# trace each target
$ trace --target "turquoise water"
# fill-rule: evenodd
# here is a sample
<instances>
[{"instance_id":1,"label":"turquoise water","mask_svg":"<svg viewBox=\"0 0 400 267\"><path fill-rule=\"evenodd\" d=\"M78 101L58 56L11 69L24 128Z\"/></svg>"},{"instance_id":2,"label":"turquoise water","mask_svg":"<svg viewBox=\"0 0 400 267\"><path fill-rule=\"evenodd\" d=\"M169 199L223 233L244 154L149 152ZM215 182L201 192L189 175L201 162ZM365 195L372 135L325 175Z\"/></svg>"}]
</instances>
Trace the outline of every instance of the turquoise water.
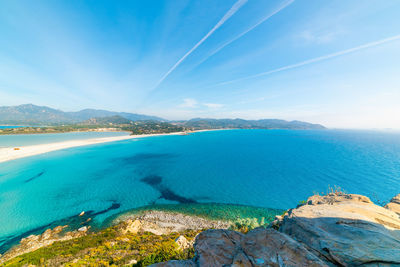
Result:
<instances>
[{"instance_id":1,"label":"turquoise water","mask_svg":"<svg viewBox=\"0 0 400 267\"><path fill-rule=\"evenodd\" d=\"M71 132L67 133L43 134L29 134L7 135L0 135L0 147L15 147L32 145L43 144L66 141L71 140L79 140L95 138L104 137L121 136L128 135L131 133L125 132Z\"/></svg>"},{"instance_id":2,"label":"turquoise water","mask_svg":"<svg viewBox=\"0 0 400 267\"><path fill-rule=\"evenodd\" d=\"M0 129L12 128L16 128L25 127L23 126L10 126L8 125L6 126L2 125L4 126L0 125Z\"/></svg>"},{"instance_id":3,"label":"turquoise water","mask_svg":"<svg viewBox=\"0 0 400 267\"><path fill-rule=\"evenodd\" d=\"M66 219L83 211L92 211L89 215L99 222L116 213L142 206L167 203L204 203L211 202L236 204L283 209L293 207L313 193L326 191L329 185L339 185L348 192L363 194L386 202L400 191L400 133L364 131L339 131L333 130L315 131L265 130L231 130L195 133L183 136L160 136L73 148L0 164L0 245L35 228L39 229L51 223L60 224Z\"/></svg>"}]
</instances>

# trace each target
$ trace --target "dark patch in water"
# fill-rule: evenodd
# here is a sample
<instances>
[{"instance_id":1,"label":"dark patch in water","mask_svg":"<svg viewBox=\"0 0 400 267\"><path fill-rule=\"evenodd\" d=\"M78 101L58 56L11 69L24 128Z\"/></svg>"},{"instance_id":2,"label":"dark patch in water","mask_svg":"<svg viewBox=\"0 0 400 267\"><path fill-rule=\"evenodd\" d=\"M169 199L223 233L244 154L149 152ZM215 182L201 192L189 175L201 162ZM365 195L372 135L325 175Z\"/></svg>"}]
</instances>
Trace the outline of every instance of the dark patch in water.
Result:
<instances>
[{"instance_id":1,"label":"dark patch in water","mask_svg":"<svg viewBox=\"0 0 400 267\"><path fill-rule=\"evenodd\" d=\"M32 234L37 235L43 233L46 229L53 228L57 226L67 225L70 226L64 230L69 231L77 229L85 225L89 225L97 215L103 214L116 209L120 208L120 203L114 202L109 208L96 212L92 210L86 211L83 216L75 215L62 219L54 221L48 224L35 228L23 233L18 235L8 236L0 239L0 254L3 254L13 246L19 243L20 240L27 237ZM92 220L87 221L90 217Z\"/></svg>"},{"instance_id":2,"label":"dark patch in water","mask_svg":"<svg viewBox=\"0 0 400 267\"><path fill-rule=\"evenodd\" d=\"M161 184L162 180L162 177L161 177L157 175L150 175L148 176L147 176L141 179L141 181L149 185L153 186Z\"/></svg>"},{"instance_id":3,"label":"dark patch in water","mask_svg":"<svg viewBox=\"0 0 400 267\"><path fill-rule=\"evenodd\" d=\"M114 210L120 208L121 204L119 203L114 202L110 207L104 210L94 213L93 212L91 216L98 216L98 215L106 213L112 210Z\"/></svg>"},{"instance_id":4,"label":"dark patch in water","mask_svg":"<svg viewBox=\"0 0 400 267\"><path fill-rule=\"evenodd\" d=\"M170 159L174 157L176 157L176 155L169 153L139 153L132 156L131 156L120 158L118 159L131 164L137 163L140 163L144 161L154 160L161 159Z\"/></svg>"},{"instance_id":5,"label":"dark patch in water","mask_svg":"<svg viewBox=\"0 0 400 267\"><path fill-rule=\"evenodd\" d=\"M198 203L193 199L188 198L178 195L169 189L167 188L161 188L160 193L161 193L161 197L159 198L163 198L167 200L176 201L182 204L194 203Z\"/></svg>"},{"instance_id":6,"label":"dark patch in water","mask_svg":"<svg viewBox=\"0 0 400 267\"><path fill-rule=\"evenodd\" d=\"M30 178L25 180L24 183L26 183L31 182L31 181L36 179L42 176L45 172L43 171Z\"/></svg>"},{"instance_id":7,"label":"dark patch in water","mask_svg":"<svg viewBox=\"0 0 400 267\"><path fill-rule=\"evenodd\" d=\"M197 201L193 199L184 197L177 194L170 189L163 185L162 184L162 177L157 175L150 175L141 179L141 181L149 185L160 193L160 198L166 199L167 200L176 201L182 204L195 203L197 203Z\"/></svg>"}]
</instances>

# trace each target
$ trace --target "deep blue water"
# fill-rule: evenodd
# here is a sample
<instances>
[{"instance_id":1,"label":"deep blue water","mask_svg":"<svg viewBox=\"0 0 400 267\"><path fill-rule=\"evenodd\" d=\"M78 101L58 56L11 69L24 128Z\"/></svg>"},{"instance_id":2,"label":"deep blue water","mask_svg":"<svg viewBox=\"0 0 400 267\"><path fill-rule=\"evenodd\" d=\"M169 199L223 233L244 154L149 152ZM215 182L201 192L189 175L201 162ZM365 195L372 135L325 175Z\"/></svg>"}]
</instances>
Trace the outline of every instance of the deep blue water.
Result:
<instances>
[{"instance_id":1,"label":"deep blue water","mask_svg":"<svg viewBox=\"0 0 400 267\"><path fill-rule=\"evenodd\" d=\"M0 243L29 230L90 210L97 214L94 220L101 221L115 213L150 204L206 202L228 203L286 209L294 206L315 192L325 192L329 186L339 185L348 192L363 194L385 202L400 192L400 133L386 132L325 130L320 131L260 130L231 130L196 133L184 136L163 136L116 142L68 149L0 164Z\"/></svg>"}]
</instances>

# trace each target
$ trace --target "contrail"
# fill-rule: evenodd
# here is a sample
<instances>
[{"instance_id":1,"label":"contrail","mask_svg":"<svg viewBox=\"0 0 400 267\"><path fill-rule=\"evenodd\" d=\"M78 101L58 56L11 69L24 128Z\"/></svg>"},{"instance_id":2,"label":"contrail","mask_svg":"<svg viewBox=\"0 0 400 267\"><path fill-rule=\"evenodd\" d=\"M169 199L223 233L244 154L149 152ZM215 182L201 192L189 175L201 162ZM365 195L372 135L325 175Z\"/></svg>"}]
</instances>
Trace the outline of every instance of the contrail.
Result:
<instances>
[{"instance_id":1,"label":"contrail","mask_svg":"<svg viewBox=\"0 0 400 267\"><path fill-rule=\"evenodd\" d=\"M315 58L298 63L286 66L265 72L233 80L219 83L215 85L223 85L232 83L240 81L254 78L264 76L275 73L295 68L314 63L325 60L344 55L352 53L361 50L373 47L400 39L400 35L396 35L388 38L373 42L372 42L352 48L344 50L330 54Z\"/></svg>"},{"instance_id":2,"label":"contrail","mask_svg":"<svg viewBox=\"0 0 400 267\"><path fill-rule=\"evenodd\" d=\"M153 89L153 90L157 88L178 66L194 51L208 38L220 27L232 16L248 1L246 0L238 0L228 11L212 29L197 43L180 59L164 74Z\"/></svg>"},{"instance_id":3,"label":"contrail","mask_svg":"<svg viewBox=\"0 0 400 267\"><path fill-rule=\"evenodd\" d=\"M246 30L230 40L225 43L221 46L219 47L198 63L194 68L200 65L208 59L233 42L240 38L267 20L288 6L292 4L295 0L291 0L287 1L281 6L275 10L271 13L264 17L258 22Z\"/></svg>"}]
</instances>

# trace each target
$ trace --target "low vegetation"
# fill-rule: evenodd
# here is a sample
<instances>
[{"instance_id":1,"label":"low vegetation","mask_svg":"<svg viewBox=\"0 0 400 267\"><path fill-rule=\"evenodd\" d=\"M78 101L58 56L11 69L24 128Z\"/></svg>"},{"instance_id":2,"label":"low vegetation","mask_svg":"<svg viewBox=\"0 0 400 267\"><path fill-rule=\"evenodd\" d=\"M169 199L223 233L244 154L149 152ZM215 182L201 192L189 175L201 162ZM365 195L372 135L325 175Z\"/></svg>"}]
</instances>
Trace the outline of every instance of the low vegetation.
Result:
<instances>
[{"instance_id":1,"label":"low vegetation","mask_svg":"<svg viewBox=\"0 0 400 267\"><path fill-rule=\"evenodd\" d=\"M127 233L123 234L119 229L118 225L72 240L56 242L51 245L17 257L10 260L2 265L7 267L16 266L26 266L30 265L47 266L58 266L62 265L67 266L147 266L159 262L177 259L188 259L194 257L194 252L192 248L180 250L174 240L182 234L188 241L193 240L200 231L186 231L182 233L173 233L166 235L157 235L147 232L135 234L131 233Z\"/></svg>"},{"instance_id":2,"label":"low vegetation","mask_svg":"<svg viewBox=\"0 0 400 267\"><path fill-rule=\"evenodd\" d=\"M193 129L191 129L169 123L156 121L133 121L117 116L111 116L113 117L101 118L94 118L77 124L42 126L35 126L11 128L0 129L0 135L13 134L32 134L53 133L57 133L95 131L125 131L130 132L135 135L164 133L181 132Z\"/></svg>"}]
</instances>

